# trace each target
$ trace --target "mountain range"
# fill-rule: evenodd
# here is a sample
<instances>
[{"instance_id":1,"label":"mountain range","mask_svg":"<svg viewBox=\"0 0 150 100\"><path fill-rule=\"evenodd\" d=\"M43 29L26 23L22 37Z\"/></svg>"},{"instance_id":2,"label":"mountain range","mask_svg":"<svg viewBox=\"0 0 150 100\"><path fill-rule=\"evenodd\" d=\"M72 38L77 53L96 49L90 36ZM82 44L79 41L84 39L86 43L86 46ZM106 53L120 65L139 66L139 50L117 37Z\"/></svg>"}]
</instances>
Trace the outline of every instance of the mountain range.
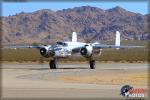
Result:
<instances>
[{"instance_id":1,"label":"mountain range","mask_svg":"<svg viewBox=\"0 0 150 100\"><path fill-rule=\"evenodd\" d=\"M85 42L93 41L91 42L98 41L105 41L114 40L116 31L120 31L122 40L150 40L150 36L148 26L148 19L150 16L150 14L144 15L141 14L128 11L118 6L111 9L104 10L96 7L86 6L81 6L83 7L78 7L59 10L57 11L53 11L49 9L42 9L34 12L28 13L22 12L15 15L9 16L2 16L2 44L21 44L25 43L29 44L36 43L44 43L46 44L55 42L61 40L67 40L67 41L71 39L71 33L73 32L77 32L79 41L87 41Z\"/></svg>"}]
</instances>

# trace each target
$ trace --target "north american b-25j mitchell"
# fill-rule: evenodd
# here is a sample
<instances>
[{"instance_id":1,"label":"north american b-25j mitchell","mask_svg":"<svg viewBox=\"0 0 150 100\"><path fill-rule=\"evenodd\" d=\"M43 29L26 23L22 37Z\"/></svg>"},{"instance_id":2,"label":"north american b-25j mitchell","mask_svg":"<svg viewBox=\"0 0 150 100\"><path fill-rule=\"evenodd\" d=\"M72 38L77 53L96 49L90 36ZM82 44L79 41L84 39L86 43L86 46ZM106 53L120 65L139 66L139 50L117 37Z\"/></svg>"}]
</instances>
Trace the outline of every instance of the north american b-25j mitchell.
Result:
<instances>
[{"instance_id":1,"label":"north american b-25j mitchell","mask_svg":"<svg viewBox=\"0 0 150 100\"><path fill-rule=\"evenodd\" d=\"M77 42L77 36L76 32L73 32L72 35L72 41L61 41L54 43L56 44L48 45L42 45L34 46L36 45L30 46L12 46L15 48L35 48L39 49L40 53L42 56L47 58L52 57L52 58L49 63L50 69L56 69L57 67L57 58L69 57L70 56L74 54L78 54L77 53L86 58L89 62L89 64L91 69L95 69L95 60L93 59L93 55L95 54L99 54L99 55L101 54L101 50L105 48L113 48L117 49L124 48L139 48L144 46L132 46L124 45L120 45L120 35L119 31L116 31L115 45L106 45L98 43L99 42L91 43Z\"/></svg>"}]
</instances>

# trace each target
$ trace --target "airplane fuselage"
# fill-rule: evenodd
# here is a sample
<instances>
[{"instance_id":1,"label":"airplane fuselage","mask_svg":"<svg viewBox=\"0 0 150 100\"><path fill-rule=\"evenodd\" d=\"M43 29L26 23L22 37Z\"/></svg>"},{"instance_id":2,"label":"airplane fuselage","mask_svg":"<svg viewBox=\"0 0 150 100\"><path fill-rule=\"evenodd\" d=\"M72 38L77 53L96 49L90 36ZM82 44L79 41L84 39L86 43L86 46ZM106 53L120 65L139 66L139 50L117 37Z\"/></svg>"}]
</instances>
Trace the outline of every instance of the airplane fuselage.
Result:
<instances>
[{"instance_id":1,"label":"airplane fuselage","mask_svg":"<svg viewBox=\"0 0 150 100\"><path fill-rule=\"evenodd\" d=\"M72 55L72 51L74 48L78 48L82 46L86 45L86 43L80 42L62 42L66 44L64 45L60 45L58 44L56 48L57 48L59 49L55 50L55 56L58 57L67 57Z\"/></svg>"}]
</instances>

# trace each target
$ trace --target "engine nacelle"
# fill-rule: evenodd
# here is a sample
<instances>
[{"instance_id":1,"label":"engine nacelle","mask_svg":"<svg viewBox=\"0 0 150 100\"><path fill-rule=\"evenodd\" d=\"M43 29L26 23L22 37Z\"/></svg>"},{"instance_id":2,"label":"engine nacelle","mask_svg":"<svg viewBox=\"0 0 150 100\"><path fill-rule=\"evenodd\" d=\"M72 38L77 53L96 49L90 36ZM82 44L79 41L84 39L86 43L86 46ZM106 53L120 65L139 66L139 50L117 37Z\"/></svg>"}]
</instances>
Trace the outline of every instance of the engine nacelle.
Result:
<instances>
[{"instance_id":1,"label":"engine nacelle","mask_svg":"<svg viewBox=\"0 0 150 100\"><path fill-rule=\"evenodd\" d=\"M92 56L93 48L92 46L88 44L89 45L85 45L85 47L81 48L80 52L82 56L87 57L88 57Z\"/></svg>"},{"instance_id":2,"label":"engine nacelle","mask_svg":"<svg viewBox=\"0 0 150 100\"><path fill-rule=\"evenodd\" d=\"M100 56L102 53L102 49L93 49L93 52L92 52L94 56Z\"/></svg>"},{"instance_id":3,"label":"engine nacelle","mask_svg":"<svg viewBox=\"0 0 150 100\"><path fill-rule=\"evenodd\" d=\"M49 57L48 52L49 51L45 48L41 48L40 50L40 54L44 57Z\"/></svg>"},{"instance_id":4,"label":"engine nacelle","mask_svg":"<svg viewBox=\"0 0 150 100\"><path fill-rule=\"evenodd\" d=\"M49 49L45 47L46 48L41 48L40 50L40 54L44 57L49 58L47 57L54 56L55 55L55 51L51 50L49 50Z\"/></svg>"}]
</instances>

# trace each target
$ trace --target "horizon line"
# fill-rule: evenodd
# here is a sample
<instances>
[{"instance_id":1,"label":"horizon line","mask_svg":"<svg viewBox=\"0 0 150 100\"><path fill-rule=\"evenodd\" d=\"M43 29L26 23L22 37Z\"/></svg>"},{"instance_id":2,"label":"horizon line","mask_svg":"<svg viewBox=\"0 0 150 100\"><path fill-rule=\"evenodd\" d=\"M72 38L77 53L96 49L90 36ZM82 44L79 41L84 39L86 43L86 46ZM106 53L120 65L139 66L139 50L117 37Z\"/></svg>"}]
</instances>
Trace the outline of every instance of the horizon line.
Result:
<instances>
[{"instance_id":1,"label":"horizon line","mask_svg":"<svg viewBox=\"0 0 150 100\"><path fill-rule=\"evenodd\" d=\"M140 14L146 16L144 15L149 15L149 13L145 14L140 13L138 12L134 12L124 8L120 6L116 6L111 8L105 9L98 7L96 7L88 5L84 5L82 6L78 6L70 8L64 8L56 10L55 10L48 8L43 8L32 11L21 11L17 13L10 15L1 15L1 17L3 17L14 16L18 14L24 13L28 14L26 13L32 13L42 10L49 10L54 12L61 11L65 10L78 8L85 7L91 7L100 9L105 11L117 8L120 8L128 12L131 12L136 14ZM3 12L2 11L2 13L3 13Z\"/></svg>"}]
</instances>

